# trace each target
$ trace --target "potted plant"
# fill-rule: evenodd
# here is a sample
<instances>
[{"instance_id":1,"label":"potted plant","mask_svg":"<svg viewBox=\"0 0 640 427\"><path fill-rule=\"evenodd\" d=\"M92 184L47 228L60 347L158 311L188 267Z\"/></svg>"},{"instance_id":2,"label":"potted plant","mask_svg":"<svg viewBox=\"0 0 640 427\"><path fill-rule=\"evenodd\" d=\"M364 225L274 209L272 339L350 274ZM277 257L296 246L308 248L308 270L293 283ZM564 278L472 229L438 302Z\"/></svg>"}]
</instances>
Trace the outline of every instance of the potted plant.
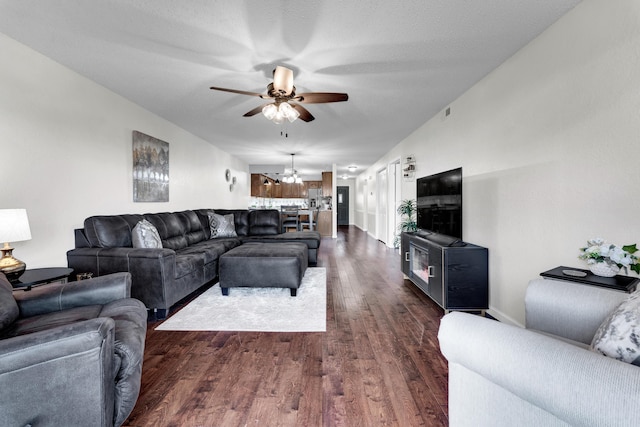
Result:
<instances>
[{"instance_id":1,"label":"potted plant","mask_svg":"<svg viewBox=\"0 0 640 427\"><path fill-rule=\"evenodd\" d=\"M614 277L622 268L626 274L629 268L640 275L640 264L638 258L635 254L638 250L636 244L620 247L616 245L606 243L602 238L595 238L587 241L587 246L579 249L582 251L578 258L585 260L594 274L606 277Z\"/></svg>"},{"instance_id":2,"label":"potted plant","mask_svg":"<svg viewBox=\"0 0 640 427\"><path fill-rule=\"evenodd\" d=\"M401 216L401 221L398 227L398 231L395 236L394 241L394 248L400 247L401 235L402 232L413 232L418 230L415 215L417 211L416 201L412 199L406 199L401 201L397 209L397 213Z\"/></svg>"}]
</instances>

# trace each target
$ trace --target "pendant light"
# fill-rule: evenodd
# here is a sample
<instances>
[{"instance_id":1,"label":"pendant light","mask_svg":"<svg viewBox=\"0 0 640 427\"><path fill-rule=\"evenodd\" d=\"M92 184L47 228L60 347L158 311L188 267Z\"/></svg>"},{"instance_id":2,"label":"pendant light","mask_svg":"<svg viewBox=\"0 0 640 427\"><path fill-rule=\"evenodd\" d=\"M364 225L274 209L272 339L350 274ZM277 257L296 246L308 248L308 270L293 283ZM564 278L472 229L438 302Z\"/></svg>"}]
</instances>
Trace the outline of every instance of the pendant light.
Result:
<instances>
[{"instance_id":1,"label":"pendant light","mask_svg":"<svg viewBox=\"0 0 640 427\"><path fill-rule=\"evenodd\" d=\"M282 180L287 183L295 183L302 184L303 182L301 178L297 174L297 172L294 167L294 159L295 153L291 153L291 175L285 176L286 177Z\"/></svg>"}]
</instances>

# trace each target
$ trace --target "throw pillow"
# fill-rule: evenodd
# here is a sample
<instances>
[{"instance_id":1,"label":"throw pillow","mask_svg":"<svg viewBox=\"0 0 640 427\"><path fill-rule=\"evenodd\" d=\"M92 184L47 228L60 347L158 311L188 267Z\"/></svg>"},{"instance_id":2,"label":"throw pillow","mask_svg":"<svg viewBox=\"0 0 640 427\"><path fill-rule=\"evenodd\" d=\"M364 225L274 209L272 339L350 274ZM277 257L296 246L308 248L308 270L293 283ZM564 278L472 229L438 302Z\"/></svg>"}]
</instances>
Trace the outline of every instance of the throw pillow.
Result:
<instances>
[{"instance_id":1,"label":"throw pillow","mask_svg":"<svg viewBox=\"0 0 640 427\"><path fill-rule=\"evenodd\" d=\"M211 237L212 238L233 237L237 237L237 232L236 234L235 227L234 218L233 214L221 215L210 212L209 211L208 216L210 225Z\"/></svg>"},{"instance_id":2,"label":"throw pillow","mask_svg":"<svg viewBox=\"0 0 640 427\"><path fill-rule=\"evenodd\" d=\"M640 366L640 290L633 293L614 310L604 321L598 329L591 343L591 350L616 359L625 362Z\"/></svg>"},{"instance_id":3,"label":"throw pillow","mask_svg":"<svg viewBox=\"0 0 640 427\"><path fill-rule=\"evenodd\" d=\"M143 219L137 223L132 232L132 246L135 248L162 248L162 242L159 234L155 226L145 219Z\"/></svg>"}]
</instances>

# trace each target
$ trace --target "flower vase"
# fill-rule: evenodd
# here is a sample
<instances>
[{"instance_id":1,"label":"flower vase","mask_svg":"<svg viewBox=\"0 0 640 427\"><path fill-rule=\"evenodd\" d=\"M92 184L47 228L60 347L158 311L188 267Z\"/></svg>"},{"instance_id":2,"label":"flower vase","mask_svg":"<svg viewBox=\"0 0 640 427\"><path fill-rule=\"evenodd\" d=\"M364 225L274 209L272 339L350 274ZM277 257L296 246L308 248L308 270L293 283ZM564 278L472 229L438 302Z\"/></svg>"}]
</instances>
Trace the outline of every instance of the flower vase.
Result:
<instances>
[{"instance_id":1,"label":"flower vase","mask_svg":"<svg viewBox=\"0 0 640 427\"><path fill-rule=\"evenodd\" d=\"M595 275L602 277L612 277L616 276L619 272L619 268L615 265L610 265L604 262L598 262L589 266L590 271Z\"/></svg>"}]
</instances>

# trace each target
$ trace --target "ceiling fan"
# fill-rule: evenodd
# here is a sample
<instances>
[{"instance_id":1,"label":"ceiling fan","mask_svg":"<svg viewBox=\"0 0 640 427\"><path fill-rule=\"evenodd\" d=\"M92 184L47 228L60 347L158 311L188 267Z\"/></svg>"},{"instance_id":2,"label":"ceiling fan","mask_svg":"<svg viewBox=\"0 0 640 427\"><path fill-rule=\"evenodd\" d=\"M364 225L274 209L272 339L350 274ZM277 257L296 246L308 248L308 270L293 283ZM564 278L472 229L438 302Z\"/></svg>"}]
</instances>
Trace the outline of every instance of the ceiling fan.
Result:
<instances>
[{"instance_id":1,"label":"ceiling fan","mask_svg":"<svg viewBox=\"0 0 640 427\"><path fill-rule=\"evenodd\" d=\"M293 82L293 71L283 66L277 66L273 72L273 82L268 85L266 94L211 86L210 89L258 97L262 99L271 99L274 101L259 106L244 114L244 117L250 117L262 112L266 118L276 123L282 123L285 119L292 122L298 118L306 122L314 121L314 116L304 107L299 104L309 104L326 103L347 101L349 96L345 93L315 92L296 94Z\"/></svg>"}]
</instances>

